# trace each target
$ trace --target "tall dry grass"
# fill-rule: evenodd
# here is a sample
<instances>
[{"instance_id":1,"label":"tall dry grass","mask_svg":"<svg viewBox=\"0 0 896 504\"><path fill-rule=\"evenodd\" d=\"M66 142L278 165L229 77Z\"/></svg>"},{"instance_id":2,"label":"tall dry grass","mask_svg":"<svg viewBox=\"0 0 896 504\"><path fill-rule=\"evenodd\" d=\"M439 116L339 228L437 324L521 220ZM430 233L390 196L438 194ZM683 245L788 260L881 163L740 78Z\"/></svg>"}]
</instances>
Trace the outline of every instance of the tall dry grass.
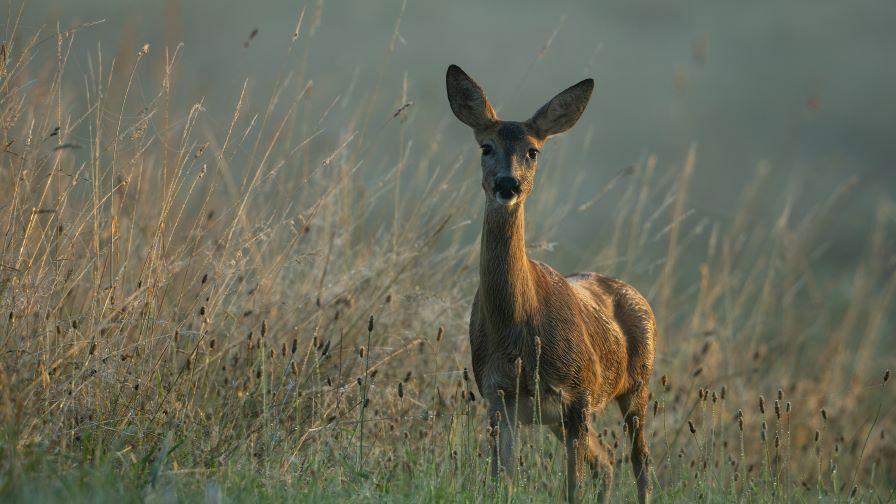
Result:
<instances>
[{"instance_id":1,"label":"tall dry grass","mask_svg":"<svg viewBox=\"0 0 896 504\"><path fill-rule=\"evenodd\" d=\"M477 276L477 225L481 204L474 146L445 146L440 131L415 129L409 90L375 89L343 101L355 110L333 130L322 127L333 105L311 114L312 75L285 71L265 104L253 106L243 85L225 122L206 111L201 97L186 103L177 97L180 50L144 47L114 56L91 50L87 75L70 71L80 29L23 33L16 22L0 54L0 228L0 416L2 420L0 494L12 500L278 500L290 498L479 501L515 499L558 500L563 492L560 445L538 429L524 433L520 457L523 477L515 489L490 481L484 407L469 376L466 323ZM851 180L811 208L786 207L771 227L752 217L774 175L764 164L733 208L731 222L700 215L689 203L689 181L699 174L699 146L692 146L685 160L664 165L653 156L641 160L580 203L568 201L545 174L529 238L533 255L550 260L556 232L572 214L589 211L609 190L622 196L610 212L614 231L575 253L597 271L625 277L653 302L661 328L648 429L658 501L892 501L896 470L892 385L884 373L893 363L891 310L896 279L890 242L895 212L889 202L880 202L866 243L856 243L852 279L827 273L822 263L830 218L848 198L859 197ZM634 485L626 462L627 442L618 414L610 408L598 421L601 440L617 459L616 500L632 500ZM383 144L394 146L392 156L377 156ZM392 105L393 114L376 113L382 102Z\"/></svg>"}]
</instances>

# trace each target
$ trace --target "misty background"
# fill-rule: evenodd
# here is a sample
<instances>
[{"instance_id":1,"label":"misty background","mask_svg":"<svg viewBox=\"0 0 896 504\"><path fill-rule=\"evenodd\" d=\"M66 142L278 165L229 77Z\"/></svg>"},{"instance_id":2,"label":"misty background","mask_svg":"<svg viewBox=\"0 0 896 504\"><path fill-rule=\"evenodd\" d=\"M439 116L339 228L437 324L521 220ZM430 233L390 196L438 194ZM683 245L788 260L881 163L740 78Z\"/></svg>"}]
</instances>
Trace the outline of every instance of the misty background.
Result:
<instances>
[{"instance_id":1,"label":"misty background","mask_svg":"<svg viewBox=\"0 0 896 504\"><path fill-rule=\"evenodd\" d=\"M529 202L530 241L545 237L560 243L546 258L564 272L591 265L581 258L582 247L597 244L613 225L612 207L627 182L623 180L587 210L575 211L555 229L538 229L554 210L539 204L539 193L551 192L574 207L590 201L623 169L656 155L656 178L671 184L693 143L697 150L696 169L689 192L687 223L732 221L743 191L763 165L770 171L760 201L748 218L768 229L788 205L794 222L852 180L852 193L831 222L820 258L833 273L862 254L878 203L896 194L893 160L896 156L896 32L892 28L896 3L883 1L710 3L650 1L621 2L409 1L233 1L41 0L26 3L23 32L43 29L48 33L100 19L105 22L78 32L66 72L90 74L100 48L106 59L131 57L146 43L151 44L154 69L138 77L137 88L157 77L166 50L183 44L174 75L174 94L188 106L199 100L224 133L245 79L249 78L249 103L261 112L278 82L291 72L315 83L307 104L310 117L324 116L325 133L314 148L332 151L352 114L372 95L372 115L386 120L401 105L404 83L416 142L442 135L439 155L452 154L432 164L449 166L462 156L466 190L478 190L477 148L468 129L452 117L444 91L444 71L451 62L460 65L483 86L502 118L523 120L557 92L585 77L595 77L598 87L577 127L546 145L537 187ZM367 155L364 177L374 180L401 156L397 136L388 134ZM460 210L457 220L472 219L471 240L477 236L481 207ZM305 13L298 40L288 49L302 9ZM18 6L10 4L3 11L13 16ZM51 42L39 50L56 51ZM890 237L888 256L896 249Z\"/></svg>"}]
</instances>

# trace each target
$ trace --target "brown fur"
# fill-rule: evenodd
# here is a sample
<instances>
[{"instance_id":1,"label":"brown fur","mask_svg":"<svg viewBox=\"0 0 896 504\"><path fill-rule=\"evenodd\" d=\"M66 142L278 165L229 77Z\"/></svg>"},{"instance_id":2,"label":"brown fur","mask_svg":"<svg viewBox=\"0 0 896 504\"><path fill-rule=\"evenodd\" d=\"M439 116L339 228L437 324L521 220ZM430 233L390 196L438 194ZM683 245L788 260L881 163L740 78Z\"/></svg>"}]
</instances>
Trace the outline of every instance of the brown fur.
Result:
<instances>
[{"instance_id":1,"label":"brown fur","mask_svg":"<svg viewBox=\"0 0 896 504\"><path fill-rule=\"evenodd\" d=\"M563 276L545 264L527 258L524 236L524 203L534 183L537 160L530 157L531 149L540 149L547 137L570 128L583 112L594 84L588 79L562 92L524 123L498 120L480 87L456 66L451 65L446 78L450 103L459 119L473 128L478 143L490 146L483 156L483 187L487 196L481 243L480 285L473 302L470 323L470 336L473 370L481 394L489 403L494 438L493 474L503 470L512 478L515 472L513 449L516 424L540 422L551 427L567 445L568 472L567 498L576 501L585 460L600 480L604 499L608 499L613 467L588 424L589 414L616 399L632 436L631 458L638 485L639 502L647 502L650 493L649 456L643 433L648 397L648 386L655 355L656 324L650 306L635 289L622 281L591 273ZM519 182L519 196L514 202L501 204L495 197L495 180L499 177L515 177Z\"/></svg>"}]
</instances>

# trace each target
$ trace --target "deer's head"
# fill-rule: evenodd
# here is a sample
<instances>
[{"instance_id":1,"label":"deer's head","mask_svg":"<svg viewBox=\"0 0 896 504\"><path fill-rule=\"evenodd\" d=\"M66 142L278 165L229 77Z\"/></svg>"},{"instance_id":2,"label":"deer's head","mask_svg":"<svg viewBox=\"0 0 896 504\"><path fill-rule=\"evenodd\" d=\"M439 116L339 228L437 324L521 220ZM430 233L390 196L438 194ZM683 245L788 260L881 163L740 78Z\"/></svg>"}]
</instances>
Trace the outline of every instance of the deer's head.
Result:
<instances>
[{"instance_id":1,"label":"deer's head","mask_svg":"<svg viewBox=\"0 0 896 504\"><path fill-rule=\"evenodd\" d=\"M533 186L541 147L548 138L571 128L583 114L595 84L592 79L586 79L561 92L536 111L532 117L525 122L503 121L498 118L481 87L461 69L454 64L447 69L446 82L448 98L453 112L459 120L473 129L475 137L481 149L482 185L489 202L508 207L524 201Z\"/></svg>"}]
</instances>

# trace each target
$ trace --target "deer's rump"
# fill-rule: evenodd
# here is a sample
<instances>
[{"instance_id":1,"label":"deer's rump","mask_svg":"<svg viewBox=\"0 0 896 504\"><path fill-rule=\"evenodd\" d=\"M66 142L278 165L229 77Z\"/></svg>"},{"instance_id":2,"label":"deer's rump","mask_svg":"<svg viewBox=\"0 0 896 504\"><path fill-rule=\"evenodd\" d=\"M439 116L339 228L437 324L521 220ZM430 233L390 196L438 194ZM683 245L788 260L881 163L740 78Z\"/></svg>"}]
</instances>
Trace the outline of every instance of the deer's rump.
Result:
<instances>
[{"instance_id":1,"label":"deer's rump","mask_svg":"<svg viewBox=\"0 0 896 504\"><path fill-rule=\"evenodd\" d=\"M625 368L619 387L611 397L626 393L643 384L647 383L651 374L655 357L656 324L653 312L645 298L632 286L620 280L592 273L579 273L565 277L571 286L599 306L590 309L590 318L599 320L594 325L598 327L607 323L602 318L609 318L621 334L621 342L610 341L623 347L622 353L618 348L607 352L626 356L623 360ZM602 338L598 330L592 338Z\"/></svg>"}]
</instances>

